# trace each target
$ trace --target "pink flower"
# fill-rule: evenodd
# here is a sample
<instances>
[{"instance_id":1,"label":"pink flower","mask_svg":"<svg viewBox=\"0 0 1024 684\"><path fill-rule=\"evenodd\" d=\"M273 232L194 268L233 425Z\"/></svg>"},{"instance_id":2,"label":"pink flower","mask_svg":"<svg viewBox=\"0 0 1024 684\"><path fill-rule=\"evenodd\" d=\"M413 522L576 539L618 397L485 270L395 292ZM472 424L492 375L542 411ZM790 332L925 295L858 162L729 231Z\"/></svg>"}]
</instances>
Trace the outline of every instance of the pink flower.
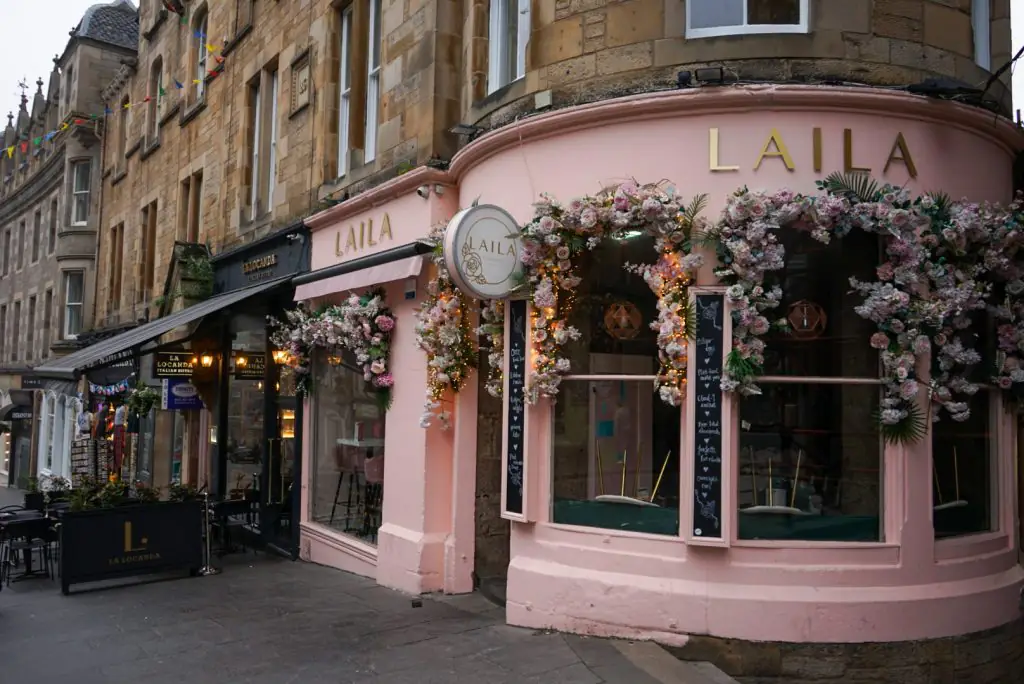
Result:
<instances>
[{"instance_id":1,"label":"pink flower","mask_svg":"<svg viewBox=\"0 0 1024 684\"><path fill-rule=\"evenodd\" d=\"M889 338L885 333L877 332L870 337L870 344L872 348L880 350L886 349L889 345Z\"/></svg>"},{"instance_id":2,"label":"pink flower","mask_svg":"<svg viewBox=\"0 0 1024 684\"><path fill-rule=\"evenodd\" d=\"M384 373L386 374L379 375L373 378L373 385L379 388L388 388L394 386L394 377L389 373Z\"/></svg>"},{"instance_id":3,"label":"pink flower","mask_svg":"<svg viewBox=\"0 0 1024 684\"><path fill-rule=\"evenodd\" d=\"M374 321L376 326L383 332L389 332L395 328L395 322L392 317L384 315L378 315Z\"/></svg>"}]
</instances>

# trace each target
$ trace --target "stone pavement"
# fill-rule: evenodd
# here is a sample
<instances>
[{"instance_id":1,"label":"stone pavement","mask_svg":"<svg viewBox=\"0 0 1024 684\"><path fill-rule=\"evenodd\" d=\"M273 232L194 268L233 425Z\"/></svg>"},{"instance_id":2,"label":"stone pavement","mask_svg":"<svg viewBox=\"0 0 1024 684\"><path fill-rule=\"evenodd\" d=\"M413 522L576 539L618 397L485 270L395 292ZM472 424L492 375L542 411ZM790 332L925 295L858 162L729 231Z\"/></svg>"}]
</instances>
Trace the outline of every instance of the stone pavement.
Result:
<instances>
[{"instance_id":1,"label":"stone pavement","mask_svg":"<svg viewBox=\"0 0 1024 684\"><path fill-rule=\"evenodd\" d=\"M222 558L222 575L159 581L62 596L57 584L44 579L16 583L0 591L0 681L39 684L125 684L139 682L150 684L286 684L293 681L305 684L453 684L458 683L515 684L709 684L727 680L678 661L654 644L635 644L514 628L504 624L503 611L478 595L424 597L420 600L376 586L372 581L321 566L250 554Z\"/></svg>"}]
</instances>

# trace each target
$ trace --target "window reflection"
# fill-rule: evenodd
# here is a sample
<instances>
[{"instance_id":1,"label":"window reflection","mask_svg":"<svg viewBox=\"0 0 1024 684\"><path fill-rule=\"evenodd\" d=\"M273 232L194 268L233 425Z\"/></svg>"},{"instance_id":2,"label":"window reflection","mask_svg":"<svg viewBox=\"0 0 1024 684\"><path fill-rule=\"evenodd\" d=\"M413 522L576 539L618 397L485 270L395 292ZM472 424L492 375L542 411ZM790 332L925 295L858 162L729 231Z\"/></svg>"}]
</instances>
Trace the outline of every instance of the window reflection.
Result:
<instances>
[{"instance_id":1,"label":"window reflection","mask_svg":"<svg viewBox=\"0 0 1024 684\"><path fill-rule=\"evenodd\" d=\"M740 401L741 435L740 439L738 495L740 539L779 539L833 541L877 541L881 539L881 440L874 414L878 405L878 385L789 384L763 384L761 396L745 397Z\"/></svg>"},{"instance_id":2,"label":"window reflection","mask_svg":"<svg viewBox=\"0 0 1024 684\"><path fill-rule=\"evenodd\" d=\"M991 467L995 442L992 436L993 413L991 409L992 398L990 391L982 390L969 399L970 417L964 422L952 421L945 413L932 426L933 483L933 526L936 539L988 531L992 529L993 492Z\"/></svg>"},{"instance_id":3,"label":"window reflection","mask_svg":"<svg viewBox=\"0 0 1024 684\"><path fill-rule=\"evenodd\" d=\"M364 380L353 359L333 356L319 350L314 357L314 381L316 388L314 412L314 444L312 468L311 520L375 545L381 521L384 477L385 412L372 389Z\"/></svg>"},{"instance_id":4,"label":"window reflection","mask_svg":"<svg viewBox=\"0 0 1024 684\"><path fill-rule=\"evenodd\" d=\"M608 240L586 256L580 271L584 279L576 294L577 302L571 322L583 335L567 349L574 374L634 376L638 379L579 380L567 379L562 385L553 416L553 489L552 520L557 523L669 535L678 535L681 410L665 405L654 392L653 376L658 372L656 337L648 325L657 318L656 298L642 278L624 271L624 264L652 263L656 256L652 240L644 235L620 241Z\"/></svg>"}]
</instances>

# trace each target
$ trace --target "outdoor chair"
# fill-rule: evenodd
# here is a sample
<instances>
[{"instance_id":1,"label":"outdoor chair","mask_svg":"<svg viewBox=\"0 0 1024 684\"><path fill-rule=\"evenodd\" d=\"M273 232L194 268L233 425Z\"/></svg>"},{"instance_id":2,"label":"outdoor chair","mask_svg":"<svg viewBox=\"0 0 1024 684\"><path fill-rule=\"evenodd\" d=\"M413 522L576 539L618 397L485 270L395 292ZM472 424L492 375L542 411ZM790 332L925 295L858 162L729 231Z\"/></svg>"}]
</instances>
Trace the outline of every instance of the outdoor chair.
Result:
<instances>
[{"instance_id":1,"label":"outdoor chair","mask_svg":"<svg viewBox=\"0 0 1024 684\"><path fill-rule=\"evenodd\" d=\"M40 571L50 578L54 578L51 548L53 537L51 522L48 518L37 518L9 524L7 528L7 540L5 544L9 559L5 581L8 587L17 576L12 577L12 568L21 565L24 569L20 576L26 575L34 557L38 557L38 570L32 570L33 575Z\"/></svg>"}]
</instances>

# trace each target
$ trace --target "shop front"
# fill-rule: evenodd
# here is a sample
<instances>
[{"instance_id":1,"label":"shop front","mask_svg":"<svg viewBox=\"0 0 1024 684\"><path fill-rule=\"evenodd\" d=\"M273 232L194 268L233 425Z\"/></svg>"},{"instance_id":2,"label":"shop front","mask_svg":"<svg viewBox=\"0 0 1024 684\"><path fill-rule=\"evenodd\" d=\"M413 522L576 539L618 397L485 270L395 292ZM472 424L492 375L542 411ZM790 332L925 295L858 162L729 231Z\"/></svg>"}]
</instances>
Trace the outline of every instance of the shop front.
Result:
<instances>
[{"instance_id":1,"label":"shop front","mask_svg":"<svg viewBox=\"0 0 1024 684\"><path fill-rule=\"evenodd\" d=\"M291 557L298 553L298 528L291 522L297 519L298 493L292 486L299 476L301 435L301 407L296 398L296 381L279 350L270 346L268 322L294 301L292 278L308 269L309 231L300 223L261 240L213 257L195 251L176 255L182 263L168 277L165 295L168 301L184 300L183 291L192 300L159 318L36 368L36 373L45 378L71 380L128 363L137 369L124 388L91 385L94 404L106 408L110 388L121 389L127 403L137 394L146 396L142 417L124 426L137 439L127 441L131 480L162 488L180 484L209 492L212 500L220 502L225 525L230 525L250 543L268 545ZM209 297L191 295L203 289L182 279L195 276L188 261L206 264L195 272L209 271ZM117 436L116 412L105 411L102 424Z\"/></svg>"},{"instance_id":2,"label":"shop front","mask_svg":"<svg viewBox=\"0 0 1024 684\"><path fill-rule=\"evenodd\" d=\"M673 643L708 660L727 651L731 639L780 645L917 641L954 636L990 655L973 664L1006 673L1021 653L1017 518L1015 394L1021 380L1014 318L1021 286L1015 227L1022 217L970 204L1012 200L1012 163L1023 142L1017 129L975 109L900 93L861 89L765 86L683 91L625 98L545 114L483 136L458 153L451 165L462 206L478 201L504 208L524 227L519 239L530 296L505 302L502 516L512 523L506 614L510 624ZM925 657L945 664L942 644ZM734 674L770 676L735 664ZM842 174L826 186L816 185L833 171ZM856 662L859 650L837 650ZM456 483L453 502L466 496Z\"/></svg>"},{"instance_id":3,"label":"shop front","mask_svg":"<svg viewBox=\"0 0 1024 684\"><path fill-rule=\"evenodd\" d=\"M302 369L308 393L302 493L301 552L304 559L376 578L380 584L416 593L441 589L451 483L451 437L417 427L427 387L427 363L416 342L415 312L434 277L424 242L434 226L443 226L454 212L454 190L446 185L440 172L421 168L374 190L370 196L355 198L306 220L312 231L311 272L297 279L296 298L300 310L281 323L281 338L290 339L290 330L302 328L305 342L291 347L292 362Z\"/></svg>"}]
</instances>

